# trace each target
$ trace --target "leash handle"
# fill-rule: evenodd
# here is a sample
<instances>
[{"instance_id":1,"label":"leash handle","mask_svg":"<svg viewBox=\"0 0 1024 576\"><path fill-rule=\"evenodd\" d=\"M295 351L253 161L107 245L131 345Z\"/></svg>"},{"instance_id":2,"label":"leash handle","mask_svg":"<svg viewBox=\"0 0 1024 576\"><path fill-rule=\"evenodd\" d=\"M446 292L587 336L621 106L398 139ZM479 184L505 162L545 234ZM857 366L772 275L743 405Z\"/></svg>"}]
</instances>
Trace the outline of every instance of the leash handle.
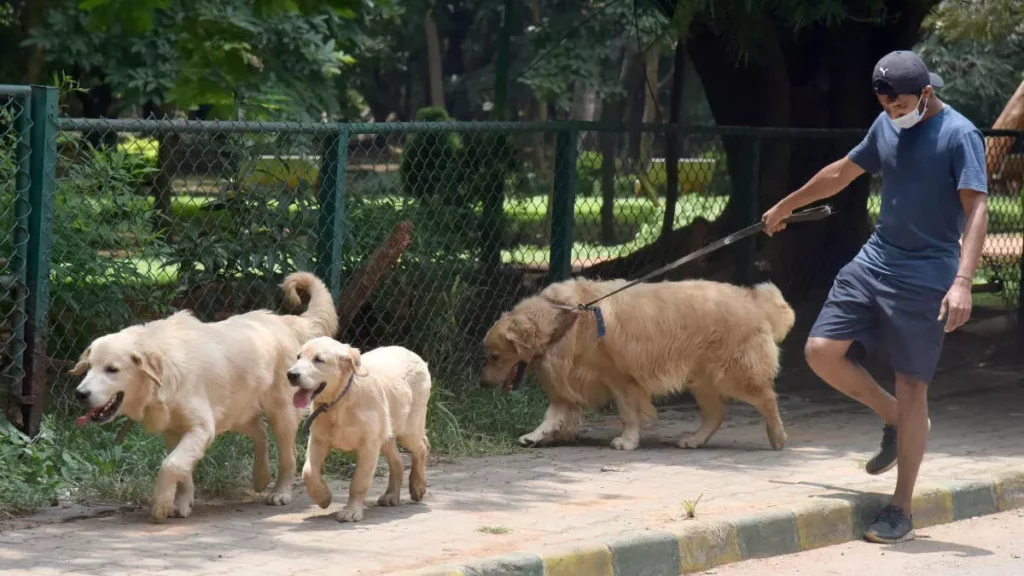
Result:
<instances>
[{"instance_id":1,"label":"leash handle","mask_svg":"<svg viewBox=\"0 0 1024 576\"><path fill-rule=\"evenodd\" d=\"M817 221L825 219L833 213L832 209L829 205L824 205L793 213L784 220L787 224L806 222Z\"/></svg>"}]
</instances>

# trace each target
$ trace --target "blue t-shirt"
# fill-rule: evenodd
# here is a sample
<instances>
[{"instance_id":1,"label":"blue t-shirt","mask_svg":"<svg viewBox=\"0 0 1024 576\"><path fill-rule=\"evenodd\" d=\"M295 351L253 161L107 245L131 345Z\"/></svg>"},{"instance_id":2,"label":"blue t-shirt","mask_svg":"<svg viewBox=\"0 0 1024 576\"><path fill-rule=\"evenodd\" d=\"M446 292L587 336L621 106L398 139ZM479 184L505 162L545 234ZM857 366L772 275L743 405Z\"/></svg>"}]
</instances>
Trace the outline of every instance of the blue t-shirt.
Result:
<instances>
[{"instance_id":1,"label":"blue t-shirt","mask_svg":"<svg viewBox=\"0 0 1024 576\"><path fill-rule=\"evenodd\" d=\"M954 281L960 258L960 242L966 219L959 195L960 188L988 193L984 141L980 132L971 122L946 103L939 113L907 130L897 128L884 111L877 117L866 136L849 154L850 159L868 173L882 175L881 209L875 230L855 259L880 273L920 287L947 291Z\"/></svg>"}]
</instances>

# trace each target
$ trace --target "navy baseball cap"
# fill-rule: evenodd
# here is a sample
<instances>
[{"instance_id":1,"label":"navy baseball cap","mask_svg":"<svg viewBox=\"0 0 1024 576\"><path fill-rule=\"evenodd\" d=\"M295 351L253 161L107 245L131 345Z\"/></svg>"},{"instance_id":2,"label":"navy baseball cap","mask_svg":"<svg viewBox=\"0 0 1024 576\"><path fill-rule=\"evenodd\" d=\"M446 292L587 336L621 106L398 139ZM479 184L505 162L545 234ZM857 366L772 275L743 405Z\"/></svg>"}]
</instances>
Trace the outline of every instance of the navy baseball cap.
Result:
<instances>
[{"instance_id":1,"label":"navy baseball cap","mask_svg":"<svg viewBox=\"0 0 1024 576\"><path fill-rule=\"evenodd\" d=\"M873 70L872 79L872 86L877 95L898 96L907 94L918 95L926 86L931 85L935 90L944 87L944 81L940 76L929 71L924 63L918 55L911 51L893 51L880 59Z\"/></svg>"}]
</instances>

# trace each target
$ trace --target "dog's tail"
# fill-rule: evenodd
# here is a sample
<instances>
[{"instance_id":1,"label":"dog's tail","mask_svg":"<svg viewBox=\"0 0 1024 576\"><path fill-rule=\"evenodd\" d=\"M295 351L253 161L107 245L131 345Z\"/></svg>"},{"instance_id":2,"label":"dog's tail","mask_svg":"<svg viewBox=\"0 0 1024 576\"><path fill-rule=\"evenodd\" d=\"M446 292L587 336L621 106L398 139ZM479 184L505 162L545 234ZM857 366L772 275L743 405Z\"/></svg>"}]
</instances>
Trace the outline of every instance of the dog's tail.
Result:
<instances>
[{"instance_id":1,"label":"dog's tail","mask_svg":"<svg viewBox=\"0 0 1024 576\"><path fill-rule=\"evenodd\" d=\"M309 302L307 307L300 317L307 321L308 331L306 335L307 339L321 336L334 337L338 330L338 317L331 293L325 284L312 273L300 271L289 274L281 285L285 298L291 306L296 307L301 306L300 290L309 296Z\"/></svg>"},{"instance_id":2,"label":"dog's tail","mask_svg":"<svg viewBox=\"0 0 1024 576\"><path fill-rule=\"evenodd\" d=\"M787 303L780 290L772 282L765 282L756 285L753 289L754 299L764 312L771 327L773 338L776 343L781 343L795 324L795 313L791 306Z\"/></svg>"}]
</instances>

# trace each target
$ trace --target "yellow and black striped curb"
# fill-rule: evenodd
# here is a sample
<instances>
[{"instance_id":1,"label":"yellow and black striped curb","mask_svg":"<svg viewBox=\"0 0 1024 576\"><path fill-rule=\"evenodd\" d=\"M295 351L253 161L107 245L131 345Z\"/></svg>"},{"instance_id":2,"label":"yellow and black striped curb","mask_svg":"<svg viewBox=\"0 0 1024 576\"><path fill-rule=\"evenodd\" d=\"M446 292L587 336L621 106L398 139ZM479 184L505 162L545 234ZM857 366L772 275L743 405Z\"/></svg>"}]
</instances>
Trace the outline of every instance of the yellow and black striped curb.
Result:
<instances>
[{"instance_id":1,"label":"yellow and black striped curb","mask_svg":"<svg viewBox=\"0 0 1024 576\"><path fill-rule=\"evenodd\" d=\"M787 554L860 539L866 526L889 500L888 495L852 492L815 498L813 503L791 509L780 509L719 521L692 520L659 530L647 530L568 546L480 559L460 565L436 566L403 573L410 576L676 576L742 560ZM945 486L921 486L914 497L914 525L920 528L1024 507L1024 472L1003 473L987 481L956 482Z\"/></svg>"}]
</instances>

